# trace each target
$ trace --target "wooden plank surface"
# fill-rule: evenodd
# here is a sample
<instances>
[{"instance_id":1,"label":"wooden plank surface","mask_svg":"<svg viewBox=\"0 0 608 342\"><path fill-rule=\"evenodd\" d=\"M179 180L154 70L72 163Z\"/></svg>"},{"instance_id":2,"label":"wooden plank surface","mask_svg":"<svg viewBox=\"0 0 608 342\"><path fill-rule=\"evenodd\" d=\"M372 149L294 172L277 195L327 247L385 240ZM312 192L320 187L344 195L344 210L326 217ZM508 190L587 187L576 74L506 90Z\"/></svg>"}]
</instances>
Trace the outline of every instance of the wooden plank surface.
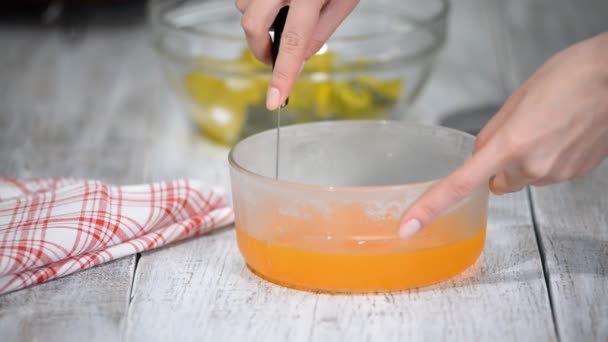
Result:
<instances>
[{"instance_id":1,"label":"wooden plank surface","mask_svg":"<svg viewBox=\"0 0 608 342\"><path fill-rule=\"evenodd\" d=\"M458 128L465 127L468 122L463 123L473 111L479 115L473 115L471 122L473 126L480 125L493 114L495 110L504 100L505 95L502 83L502 77L497 58L499 53L497 49L501 44L488 28L490 18L494 13L496 7L484 0L460 0L451 2L450 13L448 17L448 37L445 45L439 55L435 66L427 85L405 118L409 120L432 124L436 124L441 120L453 116L458 118L450 121Z\"/></svg>"},{"instance_id":2,"label":"wooden plank surface","mask_svg":"<svg viewBox=\"0 0 608 342\"><path fill-rule=\"evenodd\" d=\"M608 2L604 0L515 0L508 1L493 0L496 6L496 13L501 13L495 17L493 30L500 31L504 45L503 50L506 55L502 60L504 63L502 72L511 79L510 91L527 79L545 60L560 50L579 41L608 30Z\"/></svg>"},{"instance_id":3,"label":"wooden plank surface","mask_svg":"<svg viewBox=\"0 0 608 342\"><path fill-rule=\"evenodd\" d=\"M608 284L608 162L591 176L556 186L531 189L538 231L558 335L562 341L608 341L608 300L605 294ZM513 1L496 1L498 11L504 14L498 23L503 29L508 57L504 68L505 74L511 78L511 90L525 81L545 60L558 51L576 42L608 30L608 2L601 0L568 1L517 0Z\"/></svg>"},{"instance_id":4,"label":"wooden plank surface","mask_svg":"<svg viewBox=\"0 0 608 342\"><path fill-rule=\"evenodd\" d=\"M0 296L0 330L3 341L100 341L115 340L119 337L126 312L135 264L135 256L133 256L29 288ZM134 169L138 167L137 155L131 150L122 150L118 147L92 150L38 146L34 148L0 148L0 174L26 178L56 175L104 179L108 181L125 182L136 178Z\"/></svg>"},{"instance_id":5,"label":"wooden plank surface","mask_svg":"<svg viewBox=\"0 0 608 342\"><path fill-rule=\"evenodd\" d=\"M556 318L558 331L562 341L608 341L608 298L606 294L608 287L608 160L589 177L550 187L534 188L532 194L536 218L548 274L548 280L552 297L552 303Z\"/></svg>"},{"instance_id":6,"label":"wooden plank surface","mask_svg":"<svg viewBox=\"0 0 608 342\"><path fill-rule=\"evenodd\" d=\"M0 175L26 178L56 176L70 176L105 180L114 183L141 182L143 177L144 153L134 137L136 129L125 127L116 135L114 116L129 116L129 112L118 108L124 101L122 91L113 90L120 82L120 64L108 58L119 55L119 50L127 50L114 37L102 35L79 43L71 42L54 30L16 29L0 32L0 45L7 54L0 54L0 97ZM0 297L0 341L99 341L118 340L122 332L137 257L132 256L43 284L11 293Z\"/></svg>"}]
</instances>

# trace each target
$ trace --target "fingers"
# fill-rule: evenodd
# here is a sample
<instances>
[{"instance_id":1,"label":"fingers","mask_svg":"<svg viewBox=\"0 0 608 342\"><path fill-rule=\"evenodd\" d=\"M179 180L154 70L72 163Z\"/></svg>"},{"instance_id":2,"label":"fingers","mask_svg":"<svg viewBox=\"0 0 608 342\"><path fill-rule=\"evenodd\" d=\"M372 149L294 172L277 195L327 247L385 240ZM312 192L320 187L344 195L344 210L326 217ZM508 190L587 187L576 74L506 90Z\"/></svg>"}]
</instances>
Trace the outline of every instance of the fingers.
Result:
<instances>
[{"instance_id":1,"label":"fingers","mask_svg":"<svg viewBox=\"0 0 608 342\"><path fill-rule=\"evenodd\" d=\"M568 149L564 150L560 158L552 159L548 153L542 153L540 158L531 158L532 154L528 154L524 157L514 155L508 166L491 179L490 184L490 190L497 195L518 191L527 185L542 186L558 183L575 177L579 177L588 173L602 161L601 149L595 149L590 146L586 146L585 150L592 152L585 154L577 153L576 151Z\"/></svg>"},{"instance_id":2,"label":"fingers","mask_svg":"<svg viewBox=\"0 0 608 342\"><path fill-rule=\"evenodd\" d=\"M242 13L244 13L246 10L250 1L251 0L236 0L235 3L236 8Z\"/></svg>"},{"instance_id":3,"label":"fingers","mask_svg":"<svg viewBox=\"0 0 608 342\"><path fill-rule=\"evenodd\" d=\"M519 190L530 181L519 169L506 169L512 157L507 149L500 145L501 139L496 138L498 132L506 123L511 116L517 109L526 94L526 88L522 87L511 96L493 118L486 125L478 135L474 146L473 155L464 165L449 176L438 182L410 207L403 216L400 229L400 235L404 238L411 236L428 224L435 218L469 195L481 185L490 181L491 190L496 193L505 193Z\"/></svg>"},{"instance_id":4,"label":"fingers","mask_svg":"<svg viewBox=\"0 0 608 342\"><path fill-rule=\"evenodd\" d=\"M264 63L270 64L272 60L271 55L271 41L269 31L276 16L280 9L283 5L283 1L273 0L261 0L244 3L245 1L237 2L237 7L245 9L241 19L241 23L249 46L255 57Z\"/></svg>"},{"instance_id":5,"label":"fingers","mask_svg":"<svg viewBox=\"0 0 608 342\"><path fill-rule=\"evenodd\" d=\"M506 120L510 111L503 110L504 105L490 120L477 135L473 152L474 153L483 148L489 140L502 125Z\"/></svg>"},{"instance_id":6,"label":"fingers","mask_svg":"<svg viewBox=\"0 0 608 342\"><path fill-rule=\"evenodd\" d=\"M358 4L359 0L328 1L324 0L290 0L290 9L282 36L281 44L267 95L267 108L272 111L285 101L289 94L305 60L309 58L317 52L334 32L344 19ZM249 45L256 58L269 65L272 61L271 50L271 42L268 32L279 10L288 2L284 0L235 0L235 6L243 13L242 24Z\"/></svg>"},{"instance_id":7,"label":"fingers","mask_svg":"<svg viewBox=\"0 0 608 342\"><path fill-rule=\"evenodd\" d=\"M283 103L288 96L304 61L310 40L318 22L322 4L322 0L292 0L281 40L278 56L274 67L272 79L267 95L267 109L273 110Z\"/></svg>"},{"instance_id":8,"label":"fingers","mask_svg":"<svg viewBox=\"0 0 608 342\"><path fill-rule=\"evenodd\" d=\"M525 90L522 87L507 99L500 109L477 135L474 149L474 153L481 149L506 121L517 107L525 95Z\"/></svg>"},{"instance_id":9,"label":"fingers","mask_svg":"<svg viewBox=\"0 0 608 342\"><path fill-rule=\"evenodd\" d=\"M494 176L490 181L490 190L495 194L500 195L508 193L520 191L526 184L522 181L510 174L506 172L502 172Z\"/></svg>"},{"instance_id":10,"label":"fingers","mask_svg":"<svg viewBox=\"0 0 608 342\"><path fill-rule=\"evenodd\" d=\"M305 61L318 52L347 16L349 15L359 2L359 0L342 0L340 1L330 1L323 8L320 15L318 23L308 45L307 51L305 57Z\"/></svg>"},{"instance_id":11,"label":"fingers","mask_svg":"<svg viewBox=\"0 0 608 342\"><path fill-rule=\"evenodd\" d=\"M402 219L399 233L402 238L406 238L414 234L427 225L435 218L469 195L484 183L487 183L491 176L503 167L505 160L498 151L494 143L490 142L482 149L465 162L464 165L447 177L439 181L424 194L407 210Z\"/></svg>"},{"instance_id":12,"label":"fingers","mask_svg":"<svg viewBox=\"0 0 608 342\"><path fill-rule=\"evenodd\" d=\"M580 154L575 151L566 151L562 157L556 162L553 165L547 174L537 179L531 180L529 184L536 186L543 186L557 183L579 177L585 176L599 166L608 155L608 145L604 142L608 141L608 134L604 137L600 137L593 143L588 145L583 149L589 153Z\"/></svg>"},{"instance_id":13,"label":"fingers","mask_svg":"<svg viewBox=\"0 0 608 342\"><path fill-rule=\"evenodd\" d=\"M495 194L499 195L514 192L520 191L522 189L532 181L532 179L528 177L522 172L520 167L507 167L501 172L500 172L495 176L491 178L490 183L490 190Z\"/></svg>"}]
</instances>

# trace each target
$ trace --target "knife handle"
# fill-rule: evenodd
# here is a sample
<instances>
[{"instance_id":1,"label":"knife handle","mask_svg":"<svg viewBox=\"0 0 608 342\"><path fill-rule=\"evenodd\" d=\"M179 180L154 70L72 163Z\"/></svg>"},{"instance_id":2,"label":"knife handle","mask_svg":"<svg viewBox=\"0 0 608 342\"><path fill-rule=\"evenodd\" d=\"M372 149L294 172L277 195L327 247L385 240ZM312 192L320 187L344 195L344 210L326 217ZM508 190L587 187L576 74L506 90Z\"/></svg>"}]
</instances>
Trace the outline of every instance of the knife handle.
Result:
<instances>
[{"instance_id":1,"label":"knife handle","mask_svg":"<svg viewBox=\"0 0 608 342\"><path fill-rule=\"evenodd\" d=\"M274 37L271 50L272 56L272 69L274 70L275 63L278 56L281 40L282 35L289 10L289 6L284 6L278 13L273 23ZM285 101L280 107L284 107L288 104L289 98L288 96Z\"/></svg>"}]
</instances>

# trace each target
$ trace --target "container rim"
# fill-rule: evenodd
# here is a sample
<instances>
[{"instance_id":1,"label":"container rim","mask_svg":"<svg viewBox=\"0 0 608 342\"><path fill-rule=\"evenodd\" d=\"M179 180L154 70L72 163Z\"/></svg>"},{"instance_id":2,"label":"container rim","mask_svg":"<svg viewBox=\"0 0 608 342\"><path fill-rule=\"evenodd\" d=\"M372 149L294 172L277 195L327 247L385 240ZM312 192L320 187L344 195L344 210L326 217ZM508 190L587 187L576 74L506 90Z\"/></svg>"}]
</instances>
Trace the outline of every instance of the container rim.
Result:
<instances>
[{"instance_id":1,"label":"container rim","mask_svg":"<svg viewBox=\"0 0 608 342\"><path fill-rule=\"evenodd\" d=\"M272 71L267 65L226 65L222 63L214 63L208 66L206 62L197 62L193 60L195 56L175 50L166 45L162 36L165 33L173 36L196 41L202 38L219 39L234 43L245 44L245 34L231 34L221 33L204 28L195 29L186 25L180 25L167 18L167 13L184 4L188 0L175 0L167 3L149 4L148 9L148 21L152 28L152 39L155 47L161 55L178 63L193 65L196 69L212 72L222 72L230 74L240 74L244 73L268 76ZM432 57L445 43L446 36L445 27L446 19L450 9L450 0L434 0L438 5L438 9L429 16L424 18L415 18L409 15L398 12L391 14L415 23L415 27L410 31L406 32L404 37L414 32L425 30L433 32L434 41L427 46L407 53L376 60L370 63L345 70L332 70L331 72L340 75L354 71L369 72L378 69L384 70L400 63L414 64ZM331 41L337 44L362 42L379 39L377 34L360 34L342 37L332 36ZM217 0L205 1L204 6L215 6L221 11L236 11L234 7ZM404 34L401 30L384 32L381 39L389 40ZM306 78L314 76L315 71L305 71L301 77ZM439 24L442 28L436 29Z\"/></svg>"},{"instance_id":2,"label":"container rim","mask_svg":"<svg viewBox=\"0 0 608 342\"><path fill-rule=\"evenodd\" d=\"M150 18L152 19L152 24L160 26L171 31L189 35L199 39L201 35L209 37L219 38L234 41L244 41L244 34L238 35L224 34L204 29L192 29L188 27L175 25L164 17L168 10L174 9L185 2L185 0L178 0L167 3L165 3L154 8L151 1L148 9ZM450 0L432 0L437 2L439 6L438 10L428 17L424 19L416 18L411 18L410 16L399 14L398 15L406 17L421 27L433 26L439 22L445 20L450 9ZM344 42L355 41L365 39L377 39L377 34L363 34L344 37L334 37L333 39L338 42ZM214 0L204 2L208 5L213 4L226 8L234 6L228 6L224 1ZM398 30L397 32L386 32L383 36L388 36L400 34Z\"/></svg>"},{"instance_id":3,"label":"container rim","mask_svg":"<svg viewBox=\"0 0 608 342\"><path fill-rule=\"evenodd\" d=\"M259 136L266 135L275 134L276 129L270 129L250 136L242 140L233 147L230 151L228 157L229 164L232 169L242 174L252 177L261 182L281 187L294 188L322 192L381 192L400 191L424 188L427 188L441 179L433 179L428 181L415 183L375 186L328 186L308 184L279 180L256 173L245 168L236 161L234 155L236 149L240 146L247 143L247 141ZM325 121L290 125L280 128L283 130L292 130L304 126L334 126L343 123L362 125L398 125L402 127L416 128L423 130L440 130L473 140L476 138L473 135L456 129L442 126L410 123L406 123L395 120L342 120L340 121Z\"/></svg>"}]
</instances>

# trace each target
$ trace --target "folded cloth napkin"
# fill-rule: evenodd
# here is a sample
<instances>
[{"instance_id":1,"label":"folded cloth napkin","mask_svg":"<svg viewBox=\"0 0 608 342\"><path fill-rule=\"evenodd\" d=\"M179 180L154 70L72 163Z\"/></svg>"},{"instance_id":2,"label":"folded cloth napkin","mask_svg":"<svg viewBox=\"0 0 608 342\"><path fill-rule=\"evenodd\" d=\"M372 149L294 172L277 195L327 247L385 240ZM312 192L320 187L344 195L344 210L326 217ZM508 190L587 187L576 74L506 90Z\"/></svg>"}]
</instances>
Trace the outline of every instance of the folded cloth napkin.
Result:
<instances>
[{"instance_id":1,"label":"folded cloth napkin","mask_svg":"<svg viewBox=\"0 0 608 342\"><path fill-rule=\"evenodd\" d=\"M194 180L181 180L143 185L123 186L114 186L95 181L62 178L40 179L25 181L0 177L0 294L5 293L62 276L122 257L162 246L179 240L208 232L216 228L230 224L234 218L223 191Z\"/></svg>"}]
</instances>

